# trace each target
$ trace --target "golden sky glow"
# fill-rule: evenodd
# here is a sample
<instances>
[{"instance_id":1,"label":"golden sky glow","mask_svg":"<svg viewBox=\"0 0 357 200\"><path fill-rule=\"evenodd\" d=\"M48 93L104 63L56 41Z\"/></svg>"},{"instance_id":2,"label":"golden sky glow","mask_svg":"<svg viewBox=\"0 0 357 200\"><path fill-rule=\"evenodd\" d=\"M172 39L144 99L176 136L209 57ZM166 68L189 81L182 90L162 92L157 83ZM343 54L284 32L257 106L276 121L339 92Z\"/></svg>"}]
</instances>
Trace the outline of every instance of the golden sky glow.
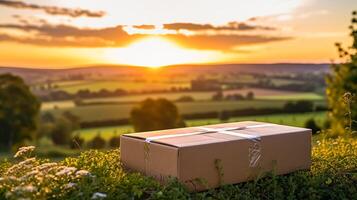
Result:
<instances>
[{"instance_id":1,"label":"golden sky glow","mask_svg":"<svg viewBox=\"0 0 357 200\"><path fill-rule=\"evenodd\" d=\"M197 63L262 63L285 62L327 62L338 57L334 47L334 42L342 42L349 46L348 29L352 8L357 8L356 0L329 1L325 0L252 0L248 1L238 0L169 0L165 1L159 0L144 1L134 0L125 0L121 1L109 0L98 1L92 0L65 0L61 1L43 0L16 1L0 0L0 66L38 67L57 68L95 64L119 64L155 67L174 64Z\"/></svg>"}]
</instances>

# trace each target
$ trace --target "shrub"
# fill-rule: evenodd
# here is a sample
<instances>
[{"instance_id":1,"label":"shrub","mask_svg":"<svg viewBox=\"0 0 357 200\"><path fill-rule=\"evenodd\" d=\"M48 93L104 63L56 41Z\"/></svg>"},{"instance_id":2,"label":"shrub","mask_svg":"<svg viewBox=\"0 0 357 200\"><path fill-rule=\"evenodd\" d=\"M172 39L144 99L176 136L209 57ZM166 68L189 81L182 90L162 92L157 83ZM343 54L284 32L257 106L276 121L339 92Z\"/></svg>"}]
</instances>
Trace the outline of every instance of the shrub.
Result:
<instances>
[{"instance_id":1,"label":"shrub","mask_svg":"<svg viewBox=\"0 0 357 200\"><path fill-rule=\"evenodd\" d=\"M105 148L106 142L100 135L99 133L90 141L89 146L90 148L97 149L101 149Z\"/></svg>"},{"instance_id":2,"label":"shrub","mask_svg":"<svg viewBox=\"0 0 357 200\"><path fill-rule=\"evenodd\" d=\"M312 130L312 134L314 134L318 133L321 129L316 123L314 119L312 118L308 120L305 122L305 127L310 129Z\"/></svg>"},{"instance_id":3,"label":"shrub","mask_svg":"<svg viewBox=\"0 0 357 200\"><path fill-rule=\"evenodd\" d=\"M109 146L113 148L121 147L120 146L120 136L113 136L109 141Z\"/></svg>"},{"instance_id":4,"label":"shrub","mask_svg":"<svg viewBox=\"0 0 357 200\"><path fill-rule=\"evenodd\" d=\"M352 40L352 45L348 49L344 49L341 44L337 43L336 45L340 58L343 61L339 64L335 64L331 66L331 73L329 73L326 79L327 84L326 93L329 107L331 110L329 115L331 122L331 127L332 131L338 134L342 134L346 133L345 127L354 129L357 129L357 123L350 124L350 120L345 118L347 113L353 121L357 122L357 103L343 101L344 94L348 93L353 94L357 94L357 86L356 88L357 80L357 28L356 11L354 11L352 15L352 22L350 27Z\"/></svg>"},{"instance_id":5,"label":"shrub","mask_svg":"<svg viewBox=\"0 0 357 200\"><path fill-rule=\"evenodd\" d=\"M51 137L54 144L59 145L66 145L70 144L72 137L72 126L71 122L67 119L63 117L61 117L57 119L53 129L51 133Z\"/></svg>"},{"instance_id":6,"label":"shrub","mask_svg":"<svg viewBox=\"0 0 357 200\"><path fill-rule=\"evenodd\" d=\"M309 112L313 111L314 105L312 101L304 100L300 100L295 102L290 101L285 104L284 106L284 110L287 112L299 113L304 112Z\"/></svg>"}]
</instances>

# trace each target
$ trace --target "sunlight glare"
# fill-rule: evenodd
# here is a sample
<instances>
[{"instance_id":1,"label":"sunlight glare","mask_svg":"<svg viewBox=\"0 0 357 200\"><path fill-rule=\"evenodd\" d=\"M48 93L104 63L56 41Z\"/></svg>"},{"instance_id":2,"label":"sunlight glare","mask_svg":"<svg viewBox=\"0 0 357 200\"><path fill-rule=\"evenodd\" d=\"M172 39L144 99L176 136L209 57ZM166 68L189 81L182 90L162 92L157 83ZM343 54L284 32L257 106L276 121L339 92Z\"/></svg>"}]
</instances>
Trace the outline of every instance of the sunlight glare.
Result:
<instances>
[{"instance_id":1,"label":"sunlight glare","mask_svg":"<svg viewBox=\"0 0 357 200\"><path fill-rule=\"evenodd\" d=\"M125 64L139 66L145 66L154 68L169 65L187 63L197 63L204 62L213 61L217 60L217 56L215 52L210 51L206 51L190 50L182 48L173 42L158 36L150 37L139 40L124 48L108 48L105 54L105 58L108 62Z\"/></svg>"}]
</instances>

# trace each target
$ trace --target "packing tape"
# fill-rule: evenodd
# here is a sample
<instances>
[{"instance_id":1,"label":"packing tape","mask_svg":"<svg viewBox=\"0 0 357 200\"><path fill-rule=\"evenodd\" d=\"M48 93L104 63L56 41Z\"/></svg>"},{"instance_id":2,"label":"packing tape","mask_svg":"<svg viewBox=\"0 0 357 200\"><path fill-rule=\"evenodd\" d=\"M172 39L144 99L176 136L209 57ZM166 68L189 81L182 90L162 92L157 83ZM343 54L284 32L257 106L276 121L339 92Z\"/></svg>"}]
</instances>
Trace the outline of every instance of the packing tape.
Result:
<instances>
[{"instance_id":1,"label":"packing tape","mask_svg":"<svg viewBox=\"0 0 357 200\"><path fill-rule=\"evenodd\" d=\"M181 137L196 135L212 133L218 133L230 135L244 138L249 140L253 142L253 143L254 144L249 147L248 155L249 161L249 167L257 167L258 164L261 157L261 147L260 143L261 139L260 136L246 134L242 133L234 132L235 131L264 127L275 126L272 124L263 124L259 125L256 125L236 127L222 128L195 127L193 128L199 129L199 131L188 133L177 134L165 135L149 137L145 139L145 171L148 176L149 166L148 160L150 155L149 154L149 144L153 141L161 139L163 139Z\"/></svg>"}]
</instances>

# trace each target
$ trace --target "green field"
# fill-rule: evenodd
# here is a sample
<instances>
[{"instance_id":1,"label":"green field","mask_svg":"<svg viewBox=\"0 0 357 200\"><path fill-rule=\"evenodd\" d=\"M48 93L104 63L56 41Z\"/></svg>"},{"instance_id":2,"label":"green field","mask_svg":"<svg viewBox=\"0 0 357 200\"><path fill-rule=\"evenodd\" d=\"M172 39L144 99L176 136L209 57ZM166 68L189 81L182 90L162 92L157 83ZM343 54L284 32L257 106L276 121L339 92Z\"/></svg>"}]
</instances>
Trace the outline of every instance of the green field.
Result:
<instances>
[{"instance_id":1,"label":"green field","mask_svg":"<svg viewBox=\"0 0 357 200\"><path fill-rule=\"evenodd\" d=\"M184 102L179 102L175 103L177 106L181 114L202 113L216 111L231 110L247 108L281 108L287 102L284 100L253 100L249 101L244 100L240 101L206 101ZM65 111L69 111L75 115L77 115L83 121L99 121L103 120L116 119L129 118L131 109L138 104L136 103L125 103L121 104L105 104L84 106L80 106L67 108L47 110L55 115L57 115ZM315 101L319 104L325 104L324 101Z\"/></svg>"},{"instance_id":2,"label":"green field","mask_svg":"<svg viewBox=\"0 0 357 200\"><path fill-rule=\"evenodd\" d=\"M141 81L142 82L124 81L119 81L115 80L111 81L97 80L91 81L80 81L67 83L63 82L53 83L58 86L56 89L65 91L69 93L75 93L80 90L88 89L91 91L98 91L104 89L111 91L118 89L123 89L131 91L155 90L167 90L173 87L183 87L187 88L190 86L189 82L181 82L177 83L165 82Z\"/></svg>"},{"instance_id":3,"label":"green field","mask_svg":"<svg viewBox=\"0 0 357 200\"><path fill-rule=\"evenodd\" d=\"M311 118L315 119L318 125L322 126L326 118L326 112L318 112L314 113L294 114L282 114L268 115L252 116L231 118L228 122L247 121L254 121L269 122L274 123L294 126L303 127L306 121ZM120 135L126 133L134 132L132 127L129 125L125 126L121 126L109 127L97 128L83 129L75 132L75 134L79 134L81 137L87 141L94 137L98 134L105 139L108 140L115 135ZM203 125L212 124L223 123L217 119L203 119L201 120L187 120L186 122L188 126L199 126Z\"/></svg>"}]
</instances>

